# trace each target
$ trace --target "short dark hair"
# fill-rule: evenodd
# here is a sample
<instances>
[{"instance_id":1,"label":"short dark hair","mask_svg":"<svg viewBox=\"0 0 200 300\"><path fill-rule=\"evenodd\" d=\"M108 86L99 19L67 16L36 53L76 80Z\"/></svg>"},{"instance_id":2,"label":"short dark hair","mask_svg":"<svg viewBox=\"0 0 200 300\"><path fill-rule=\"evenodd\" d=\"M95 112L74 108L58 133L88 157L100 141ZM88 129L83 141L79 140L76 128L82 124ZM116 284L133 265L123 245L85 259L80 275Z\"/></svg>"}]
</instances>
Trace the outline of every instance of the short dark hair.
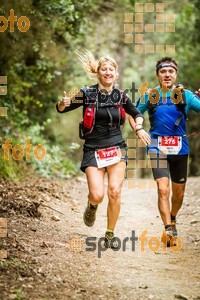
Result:
<instances>
[{"instance_id":1,"label":"short dark hair","mask_svg":"<svg viewBox=\"0 0 200 300\"><path fill-rule=\"evenodd\" d=\"M168 63L173 63L178 69L178 64L176 60L171 57L164 57L160 59L159 59L156 64L156 74L158 72L157 69L160 64L165 62Z\"/></svg>"}]
</instances>

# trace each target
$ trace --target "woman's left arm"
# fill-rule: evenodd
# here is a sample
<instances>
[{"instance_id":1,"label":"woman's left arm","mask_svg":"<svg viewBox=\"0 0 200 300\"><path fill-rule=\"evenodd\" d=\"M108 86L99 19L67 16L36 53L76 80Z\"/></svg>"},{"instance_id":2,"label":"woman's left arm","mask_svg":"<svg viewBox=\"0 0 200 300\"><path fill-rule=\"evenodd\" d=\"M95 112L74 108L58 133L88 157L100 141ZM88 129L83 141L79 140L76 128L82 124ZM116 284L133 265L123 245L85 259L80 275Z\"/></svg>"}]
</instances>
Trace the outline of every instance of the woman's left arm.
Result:
<instances>
[{"instance_id":1,"label":"woman's left arm","mask_svg":"<svg viewBox=\"0 0 200 300\"><path fill-rule=\"evenodd\" d=\"M143 125L144 118L142 117L137 117L135 121L132 117L131 115L129 118L129 123L131 127L135 132L138 139L143 141L145 145L151 144L151 139L149 133L144 130Z\"/></svg>"},{"instance_id":2,"label":"woman's left arm","mask_svg":"<svg viewBox=\"0 0 200 300\"><path fill-rule=\"evenodd\" d=\"M131 101L127 96L125 104L123 106L125 110L131 117L129 118L129 122L131 127L135 132L137 136L137 138L142 140L145 144L146 145L151 143L151 139L149 134L143 128L143 126L144 118L140 112L136 107Z\"/></svg>"}]
</instances>

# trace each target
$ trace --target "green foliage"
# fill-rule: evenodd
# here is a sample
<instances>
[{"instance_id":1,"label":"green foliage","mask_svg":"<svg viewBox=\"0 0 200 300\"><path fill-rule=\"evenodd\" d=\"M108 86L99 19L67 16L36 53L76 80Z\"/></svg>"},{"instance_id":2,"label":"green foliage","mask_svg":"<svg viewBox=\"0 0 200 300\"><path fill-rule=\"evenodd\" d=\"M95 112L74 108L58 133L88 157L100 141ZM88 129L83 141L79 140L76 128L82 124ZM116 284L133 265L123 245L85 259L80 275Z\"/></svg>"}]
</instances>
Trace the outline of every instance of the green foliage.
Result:
<instances>
[{"instance_id":1,"label":"green foliage","mask_svg":"<svg viewBox=\"0 0 200 300\"><path fill-rule=\"evenodd\" d=\"M15 258L12 258L0 261L0 266L1 270L5 270L7 272L13 272L11 273L17 272L18 275L21 272L27 271L28 269L28 265L23 262L19 259L14 257ZM18 288L14 290L12 294L12 299L17 300L23 300L27 299L25 296L22 288Z\"/></svg>"},{"instance_id":2,"label":"green foliage","mask_svg":"<svg viewBox=\"0 0 200 300\"><path fill-rule=\"evenodd\" d=\"M83 70L74 53L76 49L80 50L85 48L93 52L97 58L108 53L118 61L120 75L119 84L122 88L131 88L131 82L135 82L137 89L143 81L148 81L149 88L158 85L154 71L156 61L163 54L135 54L134 49L134 44L124 44L124 13L134 13L135 0L117 0L107 1L99 0L95 1L89 0L29 0L25 1L1 0L0 14L8 18L10 9L14 9L16 17L27 16L31 24L29 30L25 33L19 31L16 22L14 33L9 32L9 28L4 32L0 34L0 43L1 47L0 56L0 75L8 76L8 94L0 97L0 106L8 106L8 117L0 117L0 136L4 142L7 137L12 137L12 144L19 144L24 145L29 136L33 145L42 144L46 149L46 156L42 161L36 160L32 152L31 161L14 161L12 156L8 162L3 159L2 149L0 149L0 175L9 178L19 178L24 172L24 165L31 167L44 176L60 176L64 178L76 174L80 162L82 149L77 145L82 144L78 137L78 124L82 113L81 109L60 116L55 110L55 103L63 96L63 90L67 90L67 95L71 89L78 89L84 85L92 84ZM184 0L180 3L171 1L165 2L166 12L176 14L176 31L172 33L159 34L155 33L145 33L145 43L154 44L176 44L175 58L179 61L180 66L179 79L187 88L194 90L200 87L199 74L200 70L199 53L200 49L199 16L200 5L198 0ZM195 162L199 165L199 144L191 137L191 174L196 175ZM188 124L188 133L200 127L199 118L192 118L193 122ZM145 23L152 23L152 14L145 14ZM127 124L123 131L126 138L130 135L129 126ZM156 4L155 0L150 2Z\"/></svg>"},{"instance_id":3,"label":"green foliage","mask_svg":"<svg viewBox=\"0 0 200 300\"><path fill-rule=\"evenodd\" d=\"M69 82L69 75L65 76L63 75L74 73L73 62L68 55L74 48L76 44L83 42L86 31L90 32L93 28L89 25L91 21L88 17L93 11L93 15L99 14L99 6L103 1L96 4L91 1L57 1L53 0L49 1L20 1L2 1L0 9L1 15L9 16L10 9L14 9L15 14L18 18L22 15L27 16L31 22L31 26L27 32L23 33L18 30L16 24L14 33L10 33L8 28L4 33L0 33L0 39L1 49L0 56L1 66L0 75L5 75L8 79L8 94L0 98L0 106L6 106L8 109L8 117L1 118L0 136L4 140L7 136L12 137L14 143L25 143L27 135L31 134L40 143L45 145L47 152L44 160L38 161L33 158L30 163L39 173L45 176L55 176L60 175L63 177L76 174L77 166L77 162L73 161L70 147L65 151L57 145L56 137L51 129L44 131L44 120L48 120L52 110L55 109L58 95L62 93L64 82ZM0 165L1 172L5 177L14 178L18 175L15 169L19 167L19 163L11 160L9 162L5 161L1 158ZM73 86L69 84L67 90ZM53 140L54 146L50 146Z\"/></svg>"},{"instance_id":4,"label":"green foliage","mask_svg":"<svg viewBox=\"0 0 200 300\"><path fill-rule=\"evenodd\" d=\"M16 179L17 177L18 170L18 166L16 162L11 160L8 161L4 160L3 155L3 151L0 151L0 176L7 179Z\"/></svg>"},{"instance_id":5,"label":"green foliage","mask_svg":"<svg viewBox=\"0 0 200 300\"><path fill-rule=\"evenodd\" d=\"M4 268L5 269L11 267L11 268L14 267L12 268L19 267L21 269L25 269L23 270L27 269L27 264L26 264L19 259L15 257L12 258L8 259L7 259L0 262L0 266Z\"/></svg>"},{"instance_id":6,"label":"green foliage","mask_svg":"<svg viewBox=\"0 0 200 300\"><path fill-rule=\"evenodd\" d=\"M28 128L26 132L21 131L19 135L12 137L6 137L2 144L6 141L7 138L12 138L11 144L12 148L9 153L9 160L4 160L4 152L1 148L0 159L0 175L5 178L14 179L21 177L20 170L23 174L24 168L24 163L26 163L32 167L39 174L47 178L54 177L69 178L77 173L78 169L78 164L73 161L73 152L77 150L81 146L76 143L72 143L64 150L61 146L57 145L53 145L50 140L45 139L43 133L46 123L42 126L36 123L36 124ZM23 165L20 160L15 161L13 156L12 150L15 145L20 145L23 149L24 154L22 159ZM41 145L46 152L42 159L38 159L38 153L40 154L40 152L34 152L36 146ZM30 151L27 150L26 143L27 145L30 140L31 147ZM30 159L29 161L28 153L30 153Z\"/></svg>"},{"instance_id":7,"label":"green foliage","mask_svg":"<svg viewBox=\"0 0 200 300\"><path fill-rule=\"evenodd\" d=\"M25 299L23 291L20 287L19 289L15 290L16 296L15 295L15 300L21 300Z\"/></svg>"}]
</instances>

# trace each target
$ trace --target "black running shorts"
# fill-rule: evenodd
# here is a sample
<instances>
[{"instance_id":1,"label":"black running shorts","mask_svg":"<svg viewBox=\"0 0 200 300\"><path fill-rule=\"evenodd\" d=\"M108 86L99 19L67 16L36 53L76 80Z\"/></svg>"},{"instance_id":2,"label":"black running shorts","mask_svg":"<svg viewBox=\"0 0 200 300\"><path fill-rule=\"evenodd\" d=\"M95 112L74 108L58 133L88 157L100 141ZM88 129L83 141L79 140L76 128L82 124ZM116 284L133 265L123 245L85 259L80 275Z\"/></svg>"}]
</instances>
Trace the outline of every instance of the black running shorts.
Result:
<instances>
[{"instance_id":1,"label":"black running shorts","mask_svg":"<svg viewBox=\"0 0 200 300\"><path fill-rule=\"evenodd\" d=\"M150 158L153 175L155 180L159 178L166 177L171 177L172 182L177 183L185 183L187 179L187 172L188 158L188 154L184 155L168 155L152 153L149 150L149 156Z\"/></svg>"},{"instance_id":2,"label":"black running shorts","mask_svg":"<svg viewBox=\"0 0 200 300\"><path fill-rule=\"evenodd\" d=\"M81 171L85 172L85 169L90 166L98 167L97 166L97 164L95 156L95 149L91 149L91 148L84 147L82 163L81 164L81 168L80 166ZM121 161L125 161L127 165L127 152L125 147L120 147L122 154Z\"/></svg>"}]
</instances>

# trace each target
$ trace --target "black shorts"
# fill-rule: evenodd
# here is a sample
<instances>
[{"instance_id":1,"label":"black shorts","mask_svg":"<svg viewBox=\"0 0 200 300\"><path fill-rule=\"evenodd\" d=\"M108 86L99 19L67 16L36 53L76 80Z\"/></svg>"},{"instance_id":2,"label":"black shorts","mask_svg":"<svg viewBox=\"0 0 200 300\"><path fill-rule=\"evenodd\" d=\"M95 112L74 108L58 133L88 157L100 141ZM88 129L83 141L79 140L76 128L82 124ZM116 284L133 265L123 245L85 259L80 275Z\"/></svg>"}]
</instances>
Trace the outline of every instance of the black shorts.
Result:
<instances>
[{"instance_id":1,"label":"black shorts","mask_svg":"<svg viewBox=\"0 0 200 300\"><path fill-rule=\"evenodd\" d=\"M149 156L150 158L153 175L155 180L159 178L166 177L171 177L172 182L177 183L185 183L187 179L187 172L188 158L188 154L184 155L168 155L152 153L149 152Z\"/></svg>"},{"instance_id":2,"label":"black shorts","mask_svg":"<svg viewBox=\"0 0 200 300\"><path fill-rule=\"evenodd\" d=\"M93 149L86 147L84 147L83 153L83 157L80 169L81 169L81 171L85 172L85 169L90 166L98 167L97 164L95 156L95 151L98 149ZM122 146L122 148L120 145L120 147L122 154L121 161L125 161L127 165L127 151L126 147Z\"/></svg>"}]
</instances>

